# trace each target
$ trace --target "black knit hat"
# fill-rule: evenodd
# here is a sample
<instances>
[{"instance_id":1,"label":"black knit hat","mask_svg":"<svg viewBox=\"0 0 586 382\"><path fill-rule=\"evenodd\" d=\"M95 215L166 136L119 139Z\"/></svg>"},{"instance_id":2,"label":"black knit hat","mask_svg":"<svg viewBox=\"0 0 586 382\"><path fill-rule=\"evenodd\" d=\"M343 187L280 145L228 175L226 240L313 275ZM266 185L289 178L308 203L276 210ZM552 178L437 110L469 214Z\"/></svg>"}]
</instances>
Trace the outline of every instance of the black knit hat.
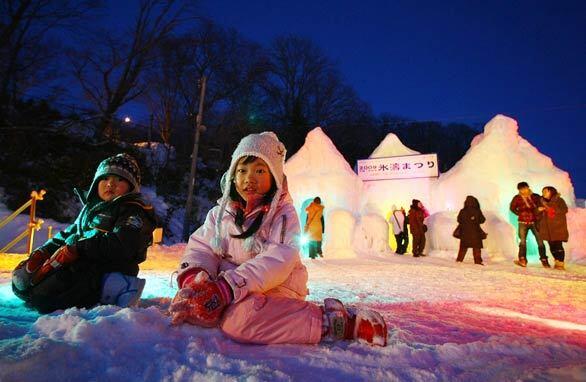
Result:
<instances>
[{"instance_id":1,"label":"black knit hat","mask_svg":"<svg viewBox=\"0 0 586 382\"><path fill-rule=\"evenodd\" d=\"M88 195L92 195L96 188L99 181L103 178L109 175L117 175L127 180L132 187L132 192L140 192L140 188L141 178L140 169L136 160L128 154L123 153L104 159L98 166L91 186Z\"/></svg>"}]
</instances>

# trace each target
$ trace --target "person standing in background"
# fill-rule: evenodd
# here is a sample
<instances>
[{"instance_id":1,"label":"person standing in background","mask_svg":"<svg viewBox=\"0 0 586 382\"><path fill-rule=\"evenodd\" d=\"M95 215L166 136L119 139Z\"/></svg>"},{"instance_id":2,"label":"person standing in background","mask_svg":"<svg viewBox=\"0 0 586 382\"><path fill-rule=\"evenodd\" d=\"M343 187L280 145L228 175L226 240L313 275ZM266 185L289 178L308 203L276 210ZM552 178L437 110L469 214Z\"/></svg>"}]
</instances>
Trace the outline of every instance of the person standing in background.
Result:
<instances>
[{"instance_id":1,"label":"person standing in background","mask_svg":"<svg viewBox=\"0 0 586 382\"><path fill-rule=\"evenodd\" d=\"M409 242L408 219L405 212L404 208L397 209L393 205L393 211L389 221L393 228L393 232L396 239L397 247L395 253L402 256L406 252Z\"/></svg>"},{"instance_id":2,"label":"person standing in background","mask_svg":"<svg viewBox=\"0 0 586 382\"><path fill-rule=\"evenodd\" d=\"M563 242L567 242L569 238L566 215L569 210L564 200L553 186L545 186L542 191L542 196L538 210L542 215L538 223L540 236L543 240L547 241L552 255L555 259L554 268L560 270L564 270L565 252L563 246Z\"/></svg>"},{"instance_id":3,"label":"person standing in background","mask_svg":"<svg viewBox=\"0 0 586 382\"><path fill-rule=\"evenodd\" d=\"M309 244L309 257L314 259L318 256L323 258L322 251L322 240L325 226L324 223L323 213L324 207L321 203L320 197L315 197L312 203L306 208L307 216L306 223L304 227L304 233L308 236Z\"/></svg>"},{"instance_id":4,"label":"person standing in background","mask_svg":"<svg viewBox=\"0 0 586 382\"><path fill-rule=\"evenodd\" d=\"M460 244L456 262L463 262L465 256L468 248L472 248L474 260L474 264L483 265L483 262L481 256L481 248L483 248L483 241L486 237L486 234L479 225L487 221L481 211L479 202L474 196L467 196L463 207L460 211L457 218L459 225L457 229L458 233L457 237L460 239Z\"/></svg>"},{"instance_id":5,"label":"person standing in background","mask_svg":"<svg viewBox=\"0 0 586 382\"><path fill-rule=\"evenodd\" d=\"M421 202L417 199L413 199L410 208L408 217L409 225L410 225L413 238L413 256L416 257L425 256L423 253L425 247L426 241L425 234L427 230L427 227L424 223L424 219L429 215L427 211Z\"/></svg>"},{"instance_id":6,"label":"person standing in background","mask_svg":"<svg viewBox=\"0 0 586 382\"><path fill-rule=\"evenodd\" d=\"M539 254L542 265L546 268L550 268L548 261L544 244L537 228L538 212L538 207L541 203L541 199L539 195L533 193L527 182L522 182L518 183L517 188L519 192L512 200L510 204L510 209L514 214L518 216L518 233L520 241L519 246L518 259L513 262L522 267L527 267L527 247L526 240L529 230L533 233L538 245Z\"/></svg>"}]
</instances>

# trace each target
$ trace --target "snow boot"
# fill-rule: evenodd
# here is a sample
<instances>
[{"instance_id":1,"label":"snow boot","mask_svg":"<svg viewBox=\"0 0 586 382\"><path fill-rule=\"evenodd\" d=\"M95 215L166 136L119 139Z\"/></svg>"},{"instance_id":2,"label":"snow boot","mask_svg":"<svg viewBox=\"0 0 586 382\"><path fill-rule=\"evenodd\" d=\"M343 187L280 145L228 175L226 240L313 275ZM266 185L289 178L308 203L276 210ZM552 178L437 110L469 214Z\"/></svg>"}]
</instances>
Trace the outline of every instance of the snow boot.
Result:
<instances>
[{"instance_id":1,"label":"snow boot","mask_svg":"<svg viewBox=\"0 0 586 382\"><path fill-rule=\"evenodd\" d=\"M522 267L526 267L527 265L526 253L527 249L526 246L522 245L519 245L518 260L514 260L514 263Z\"/></svg>"},{"instance_id":2,"label":"snow boot","mask_svg":"<svg viewBox=\"0 0 586 382\"><path fill-rule=\"evenodd\" d=\"M359 342L375 346L387 346L387 326L382 316L376 311L365 309L350 308L346 309L340 300L332 298L326 298L324 301L324 323L327 328L324 334L324 338L332 340L355 340Z\"/></svg>"},{"instance_id":3,"label":"snow boot","mask_svg":"<svg viewBox=\"0 0 586 382\"><path fill-rule=\"evenodd\" d=\"M549 265L548 259L546 254L546 250L545 246L541 245L543 246L538 247L538 251L540 256L540 260L544 268L551 268L550 263Z\"/></svg>"},{"instance_id":4,"label":"snow boot","mask_svg":"<svg viewBox=\"0 0 586 382\"><path fill-rule=\"evenodd\" d=\"M527 261L526 257L519 257L519 259L514 261L515 264L522 267L526 267L527 265Z\"/></svg>"},{"instance_id":5,"label":"snow boot","mask_svg":"<svg viewBox=\"0 0 586 382\"><path fill-rule=\"evenodd\" d=\"M131 276L130 276L117 272L104 274L102 281L102 291L100 299L100 303L104 304L115 305L122 307L128 307L137 305L143 291L146 281L147 280Z\"/></svg>"},{"instance_id":6,"label":"snow boot","mask_svg":"<svg viewBox=\"0 0 586 382\"><path fill-rule=\"evenodd\" d=\"M563 261L555 260L554 267L554 269L559 270L565 270L565 265Z\"/></svg>"}]
</instances>

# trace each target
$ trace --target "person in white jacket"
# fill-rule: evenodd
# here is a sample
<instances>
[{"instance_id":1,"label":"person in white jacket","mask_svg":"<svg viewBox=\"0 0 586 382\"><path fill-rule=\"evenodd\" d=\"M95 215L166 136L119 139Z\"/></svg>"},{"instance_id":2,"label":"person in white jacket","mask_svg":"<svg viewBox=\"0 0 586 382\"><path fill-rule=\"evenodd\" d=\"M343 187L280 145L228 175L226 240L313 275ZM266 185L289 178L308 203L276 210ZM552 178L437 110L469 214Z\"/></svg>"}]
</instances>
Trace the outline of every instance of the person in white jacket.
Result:
<instances>
[{"instance_id":1,"label":"person in white jacket","mask_svg":"<svg viewBox=\"0 0 586 382\"><path fill-rule=\"evenodd\" d=\"M397 247L395 253L399 255L403 255L406 251L409 243L409 234L407 225L408 221L404 208L402 206L399 210L394 206L393 206L391 215L389 219L389 223L391 224L393 229L393 233L396 239Z\"/></svg>"},{"instance_id":2,"label":"person in white jacket","mask_svg":"<svg viewBox=\"0 0 586 382\"><path fill-rule=\"evenodd\" d=\"M222 197L206 217L205 223L191 235L180 264L177 280L180 289L169 307L173 324L187 323L207 327L219 327L229 337L239 342L262 344L285 343L300 343L315 344L324 339L354 339L371 344L385 346L387 341L387 327L381 315L374 311L347 308L338 300L331 298L326 299L323 306L305 301L307 294L307 271L300 259L297 240L300 233L299 221L287 188L287 182L283 172L286 149L272 131L259 134L252 134L242 139L233 154L230 167L222 178Z\"/></svg>"}]
</instances>

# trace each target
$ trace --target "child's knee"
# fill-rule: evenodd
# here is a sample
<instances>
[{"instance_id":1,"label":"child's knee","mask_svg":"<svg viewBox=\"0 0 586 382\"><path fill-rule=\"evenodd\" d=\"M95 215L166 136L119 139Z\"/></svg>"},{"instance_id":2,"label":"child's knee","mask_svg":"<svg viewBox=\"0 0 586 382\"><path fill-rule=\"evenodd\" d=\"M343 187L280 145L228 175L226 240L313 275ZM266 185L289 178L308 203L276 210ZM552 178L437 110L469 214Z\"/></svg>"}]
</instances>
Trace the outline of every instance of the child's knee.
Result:
<instances>
[{"instance_id":1,"label":"child's knee","mask_svg":"<svg viewBox=\"0 0 586 382\"><path fill-rule=\"evenodd\" d=\"M228 307L225 313L220 326L225 334L232 338L240 341L251 342L254 338L254 334L251 329L251 324L256 321L256 317L266 301L266 296L262 294L251 294L241 301Z\"/></svg>"}]
</instances>

